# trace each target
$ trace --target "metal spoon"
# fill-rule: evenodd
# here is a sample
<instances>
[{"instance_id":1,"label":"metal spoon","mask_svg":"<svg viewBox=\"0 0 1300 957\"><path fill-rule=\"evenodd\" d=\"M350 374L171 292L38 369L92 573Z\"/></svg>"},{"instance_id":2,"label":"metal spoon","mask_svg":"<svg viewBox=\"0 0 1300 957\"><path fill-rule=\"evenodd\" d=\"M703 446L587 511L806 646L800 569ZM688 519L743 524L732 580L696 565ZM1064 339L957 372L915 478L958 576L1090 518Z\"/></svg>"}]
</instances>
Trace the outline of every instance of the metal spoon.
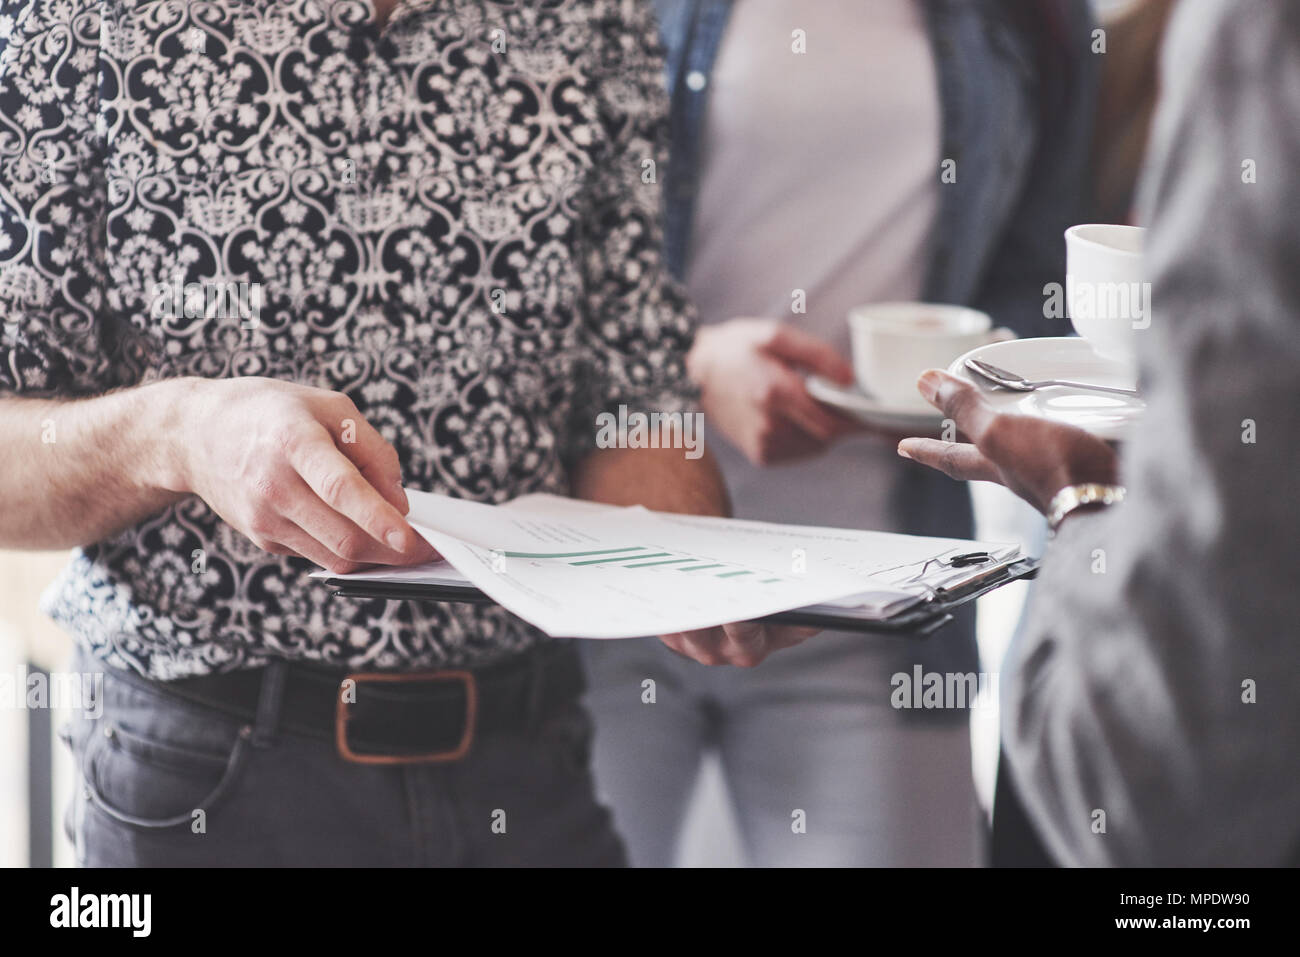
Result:
<instances>
[{"instance_id":1,"label":"metal spoon","mask_svg":"<svg viewBox=\"0 0 1300 957\"><path fill-rule=\"evenodd\" d=\"M1013 391L1028 392L1051 386L1060 386L1083 390L1104 392L1134 397L1139 395L1138 390L1084 383L1068 380L1047 380L1031 381L1021 376L978 359L969 358L964 361L964 367L981 378L996 385Z\"/></svg>"}]
</instances>

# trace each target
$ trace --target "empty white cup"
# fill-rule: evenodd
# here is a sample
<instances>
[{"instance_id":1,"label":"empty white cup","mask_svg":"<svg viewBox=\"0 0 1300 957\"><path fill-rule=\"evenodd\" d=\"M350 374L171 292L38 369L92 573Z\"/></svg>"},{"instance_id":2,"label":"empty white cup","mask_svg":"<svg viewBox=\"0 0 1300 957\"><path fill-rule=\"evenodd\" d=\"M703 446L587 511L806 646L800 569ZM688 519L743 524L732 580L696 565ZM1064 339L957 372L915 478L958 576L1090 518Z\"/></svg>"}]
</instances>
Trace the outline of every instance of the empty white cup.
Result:
<instances>
[{"instance_id":1,"label":"empty white cup","mask_svg":"<svg viewBox=\"0 0 1300 957\"><path fill-rule=\"evenodd\" d=\"M1132 365L1136 360L1136 335L1150 324L1150 283L1146 281L1143 250L1145 231L1142 227L1108 224L1075 225L1065 232L1067 260L1066 305L1073 328L1100 356Z\"/></svg>"}]
</instances>

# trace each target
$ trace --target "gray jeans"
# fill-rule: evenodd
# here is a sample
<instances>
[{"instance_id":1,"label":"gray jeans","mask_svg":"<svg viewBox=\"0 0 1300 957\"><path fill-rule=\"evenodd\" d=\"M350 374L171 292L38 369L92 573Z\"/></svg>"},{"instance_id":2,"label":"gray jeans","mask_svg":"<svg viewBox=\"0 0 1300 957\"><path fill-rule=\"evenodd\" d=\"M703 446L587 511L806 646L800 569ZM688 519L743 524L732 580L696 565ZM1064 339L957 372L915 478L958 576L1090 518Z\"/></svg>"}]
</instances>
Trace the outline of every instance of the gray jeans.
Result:
<instances>
[{"instance_id":1,"label":"gray jeans","mask_svg":"<svg viewBox=\"0 0 1300 957\"><path fill-rule=\"evenodd\" d=\"M595 769L599 792L610 804L634 866L670 866L677 861L677 847L704 752L718 753L749 864L760 866L972 866L977 858L977 811L971 772L970 738L966 712L920 713L895 710L889 703L892 673L911 670L915 645L899 640L824 631L796 648L778 652L755 669L707 668L674 655L656 639L581 643L589 678L588 704L596 718ZM654 681L654 704L648 703L647 679Z\"/></svg>"},{"instance_id":2,"label":"gray jeans","mask_svg":"<svg viewBox=\"0 0 1300 957\"><path fill-rule=\"evenodd\" d=\"M374 766L344 762L329 741L280 733L267 743L235 719L167 694L162 686L131 680L79 651L75 671L104 673L102 716L94 720L80 714L65 731L81 775L65 824L81 865L92 866L620 866L626 859L608 812L595 801L589 763L592 722L578 700L559 706L521 732L482 734L465 760L441 765Z\"/></svg>"}]
</instances>

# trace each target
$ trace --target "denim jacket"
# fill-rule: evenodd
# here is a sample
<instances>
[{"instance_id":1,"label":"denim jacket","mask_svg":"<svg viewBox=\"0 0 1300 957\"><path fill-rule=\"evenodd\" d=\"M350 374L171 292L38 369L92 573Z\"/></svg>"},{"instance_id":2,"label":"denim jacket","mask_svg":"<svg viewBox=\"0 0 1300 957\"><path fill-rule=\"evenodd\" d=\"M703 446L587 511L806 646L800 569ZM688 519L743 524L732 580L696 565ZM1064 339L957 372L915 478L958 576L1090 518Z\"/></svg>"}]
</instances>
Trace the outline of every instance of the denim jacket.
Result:
<instances>
[{"instance_id":1,"label":"denim jacket","mask_svg":"<svg viewBox=\"0 0 1300 957\"><path fill-rule=\"evenodd\" d=\"M922 296L926 301L966 304L989 312L996 324L1010 327L1022 336L1069 335L1067 320L1044 318L1044 285L1064 282L1064 229L1088 218L1086 181L1096 69L1090 46L1093 22L1087 0L1033 0L1052 15L1059 52L1044 71L1027 36L1008 17L1006 0L922 0L933 45L941 105L941 159L954 161L955 182L941 182ZM666 51L666 73L671 105L671 152L664 184L666 261L677 276L685 275L698 179L700 152L712 68L734 0L655 0ZM911 533L959 537L974 534L967 489L942 474L899 460L907 473L894 503ZM974 665L973 630L969 622L926 644L929 663L955 670Z\"/></svg>"}]
</instances>

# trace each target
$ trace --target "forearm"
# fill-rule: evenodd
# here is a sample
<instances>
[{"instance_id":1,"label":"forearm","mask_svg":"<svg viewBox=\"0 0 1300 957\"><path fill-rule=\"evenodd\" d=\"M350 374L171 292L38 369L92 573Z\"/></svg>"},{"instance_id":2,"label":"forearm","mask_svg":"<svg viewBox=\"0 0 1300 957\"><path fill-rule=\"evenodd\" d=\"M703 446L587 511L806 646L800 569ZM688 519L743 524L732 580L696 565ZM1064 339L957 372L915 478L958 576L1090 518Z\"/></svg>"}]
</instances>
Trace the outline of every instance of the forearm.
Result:
<instances>
[{"instance_id":1,"label":"forearm","mask_svg":"<svg viewBox=\"0 0 1300 957\"><path fill-rule=\"evenodd\" d=\"M688 514L729 515L731 508L725 485L714 460L707 450L700 458L688 459L680 449L664 448L647 449L600 449L588 455L575 470L573 488L575 497L614 505L642 505L653 510Z\"/></svg>"},{"instance_id":2,"label":"forearm","mask_svg":"<svg viewBox=\"0 0 1300 957\"><path fill-rule=\"evenodd\" d=\"M175 433L179 391L187 387L184 380L172 380L84 399L38 399L14 397L0 399L0 448L4 448L6 461L0 473L0 547L23 549L69 548L101 541L178 501L182 494L168 489L168 442Z\"/></svg>"}]
</instances>

